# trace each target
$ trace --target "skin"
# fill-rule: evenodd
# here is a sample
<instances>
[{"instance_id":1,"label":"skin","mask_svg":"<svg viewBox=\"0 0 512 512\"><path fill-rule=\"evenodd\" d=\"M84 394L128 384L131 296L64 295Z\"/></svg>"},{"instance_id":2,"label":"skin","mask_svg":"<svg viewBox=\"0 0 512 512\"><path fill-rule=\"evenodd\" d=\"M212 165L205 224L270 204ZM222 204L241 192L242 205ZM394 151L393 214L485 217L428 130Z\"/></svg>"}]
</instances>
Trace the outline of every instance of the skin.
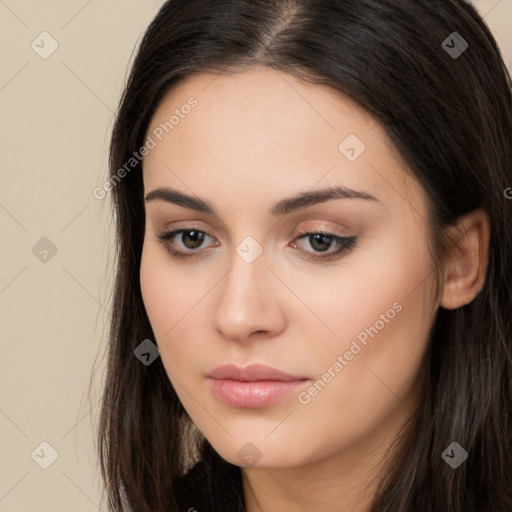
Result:
<instances>
[{"instance_id":1,"label":"skin","mask_svg":"<svg viewBox=\"0 0 512 512\"><path fill-rule=\"evenodd\" d=\"M434 268L427 244L427 195L406 167L379 124L348 97L325 86L308 83L275 70L257 67L230 76L193 74L165 97L152 117L148 135L193 96L199 104L143 158L144 194L167 186L211 203L219 215L213 216L159 200L146 201L146 230L140 272L142 295L167 374L189 416L223 458L242 467L244 491L248 511L367 511L374 493L377 473L393 440L418 403L423 377L423 362L429 332L439 306L454 308L471 301L483 286L489 237L488 220L481 210L464 218L466 250L455 252L443 268L441 290L436 287ZM355 356L306 404L300 403L297 392L267 407L257 409L235 408L220 401L211 391L204 374L221 364L258 362L310 380L303 386L306 391L349 349L359 333L372 326L397 302L402 307ZM276 202L301 192L342 185L373 195L377 200L335 199L275 218L267 212ZM309 238L297 239L298 234L322 229L340 236L357 236L355 248L328 263L309 261L306 254L323 254ZM203 255L187 260L174 259L156 235L179 228L202 230L209 235L195 250L188 237L174 237L175 249ZM355 161L349 161L337 147L350 134L355 134L367 147ZM248 235L254 238L264 252L250 264L235 251ZM250 442L260 451L251 464L244 463L236 453ZM326 253L337 250L334 240Z\"/></svg>"}]
</instances>

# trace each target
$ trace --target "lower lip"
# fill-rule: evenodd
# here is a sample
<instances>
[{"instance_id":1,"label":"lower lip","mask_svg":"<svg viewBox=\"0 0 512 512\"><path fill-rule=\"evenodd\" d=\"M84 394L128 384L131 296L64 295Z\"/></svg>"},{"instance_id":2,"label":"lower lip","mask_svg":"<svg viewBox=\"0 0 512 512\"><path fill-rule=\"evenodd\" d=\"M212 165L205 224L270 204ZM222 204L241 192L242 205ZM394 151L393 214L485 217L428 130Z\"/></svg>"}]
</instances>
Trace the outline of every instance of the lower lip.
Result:
<instances>
[{"instance_id":1,"label":"lower lip","mask_svg":"<svg viewBox=\"0 0 512 512\"><path fill-rule=\"evenodd\" d=\"M306 380L292 381L256 381L252 382L231 380L215 379L209 379L213 393L222 401L232 406L242 408L261 408L272 404L278 401L284 397L297 391L305 384Z\"/></svg>"}]
</instances>

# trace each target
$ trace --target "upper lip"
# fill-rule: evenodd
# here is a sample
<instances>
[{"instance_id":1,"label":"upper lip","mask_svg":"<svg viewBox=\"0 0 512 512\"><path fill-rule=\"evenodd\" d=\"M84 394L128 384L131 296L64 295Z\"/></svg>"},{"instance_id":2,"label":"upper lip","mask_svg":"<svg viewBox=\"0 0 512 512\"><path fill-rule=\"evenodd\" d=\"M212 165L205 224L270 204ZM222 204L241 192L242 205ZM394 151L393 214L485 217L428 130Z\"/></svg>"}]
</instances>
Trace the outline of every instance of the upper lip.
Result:
<instances>
[{"instance_id":1,"label":"upper lip","mask_svg":"<svg viewBox=\"0 0 512 512\"><path fill-rule=\"evenodd\" d=\"M226 364L217 367L208 373L207 376L214 379L225 380L234 380L250 382L261 381L291 381L306 380L307 377L290 375L275 368L259 364L250 364L243 367L233 364Z\"/></svg>"}]
</instances>

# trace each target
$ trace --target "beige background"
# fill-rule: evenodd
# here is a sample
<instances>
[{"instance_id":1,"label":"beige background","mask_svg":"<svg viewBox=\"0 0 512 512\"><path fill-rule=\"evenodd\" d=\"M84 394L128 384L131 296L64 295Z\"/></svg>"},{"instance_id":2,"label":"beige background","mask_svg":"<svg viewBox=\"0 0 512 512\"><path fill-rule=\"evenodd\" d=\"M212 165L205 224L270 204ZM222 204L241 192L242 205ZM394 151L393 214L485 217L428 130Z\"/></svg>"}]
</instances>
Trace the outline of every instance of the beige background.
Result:
<instances>
[{"instance_id":1,"label":"beige background","mask_svg":"<svg viewBox=\"0 0 512 512\"><path fill-rule=\"evenodd\" d=\"M163 1L152 0L8 1L0 2L0 117L1 185L0 192L1 252L0 278L1 332L0 387L0 512L90 512L107 509L100 505L101 485L92 434L97 415L104 364L100 361L105 346L111 282L112 234L110 202L94 199L92 189L103 184L107 173L107 148L113 116L134 46ZM496 36L510 68L512 58L512 8L512 0L480 0L475 3ZM46 30L58 44L58 49L45 60L30 46L34 40L39 52L50 49L51 40L37 37ZM44 236L57 248L56 254L34 253L32 248L39 242L36 252L45 250ZM95 359L99 367L91 397L87 393ZM40 443L48 442L59 455L46 470L38 465L51 462L51 449Z\"/></svg>"}]
</instances>

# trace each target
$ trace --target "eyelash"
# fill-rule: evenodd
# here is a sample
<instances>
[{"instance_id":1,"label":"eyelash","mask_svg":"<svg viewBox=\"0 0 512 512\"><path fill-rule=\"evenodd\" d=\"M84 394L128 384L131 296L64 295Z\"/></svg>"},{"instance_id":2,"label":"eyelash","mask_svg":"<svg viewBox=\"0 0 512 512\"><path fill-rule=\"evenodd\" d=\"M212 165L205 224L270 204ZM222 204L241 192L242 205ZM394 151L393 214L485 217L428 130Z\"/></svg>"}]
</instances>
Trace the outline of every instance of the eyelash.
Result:
<instances>
[{"instance_id":1,"label":"eyelash","mask_svg":"<svg viewBox=\"0 0 512 512\"><path fill-rule=\"evenodd\" d=\"M341 258L344 254L348 254L356 245L356 237L342 237L326 231L301 232L296 238L296 240L310 237L316 235L322 235L333 239L336 244L340 245L340 248L335 251L330 253L326 256L318 255L323 253L312 254L306 251L306 259L313 261L330 261ZM186 253L172 248L171 243L177 235L188 232L195 232L209 236L207 232L191 228L184 228L179 230L169 231L156 235L159 241L164 244L166 248L173 258L180 260L186 260L191 258L200 257L200 252Z\"/></svg>"}]
</instances>

